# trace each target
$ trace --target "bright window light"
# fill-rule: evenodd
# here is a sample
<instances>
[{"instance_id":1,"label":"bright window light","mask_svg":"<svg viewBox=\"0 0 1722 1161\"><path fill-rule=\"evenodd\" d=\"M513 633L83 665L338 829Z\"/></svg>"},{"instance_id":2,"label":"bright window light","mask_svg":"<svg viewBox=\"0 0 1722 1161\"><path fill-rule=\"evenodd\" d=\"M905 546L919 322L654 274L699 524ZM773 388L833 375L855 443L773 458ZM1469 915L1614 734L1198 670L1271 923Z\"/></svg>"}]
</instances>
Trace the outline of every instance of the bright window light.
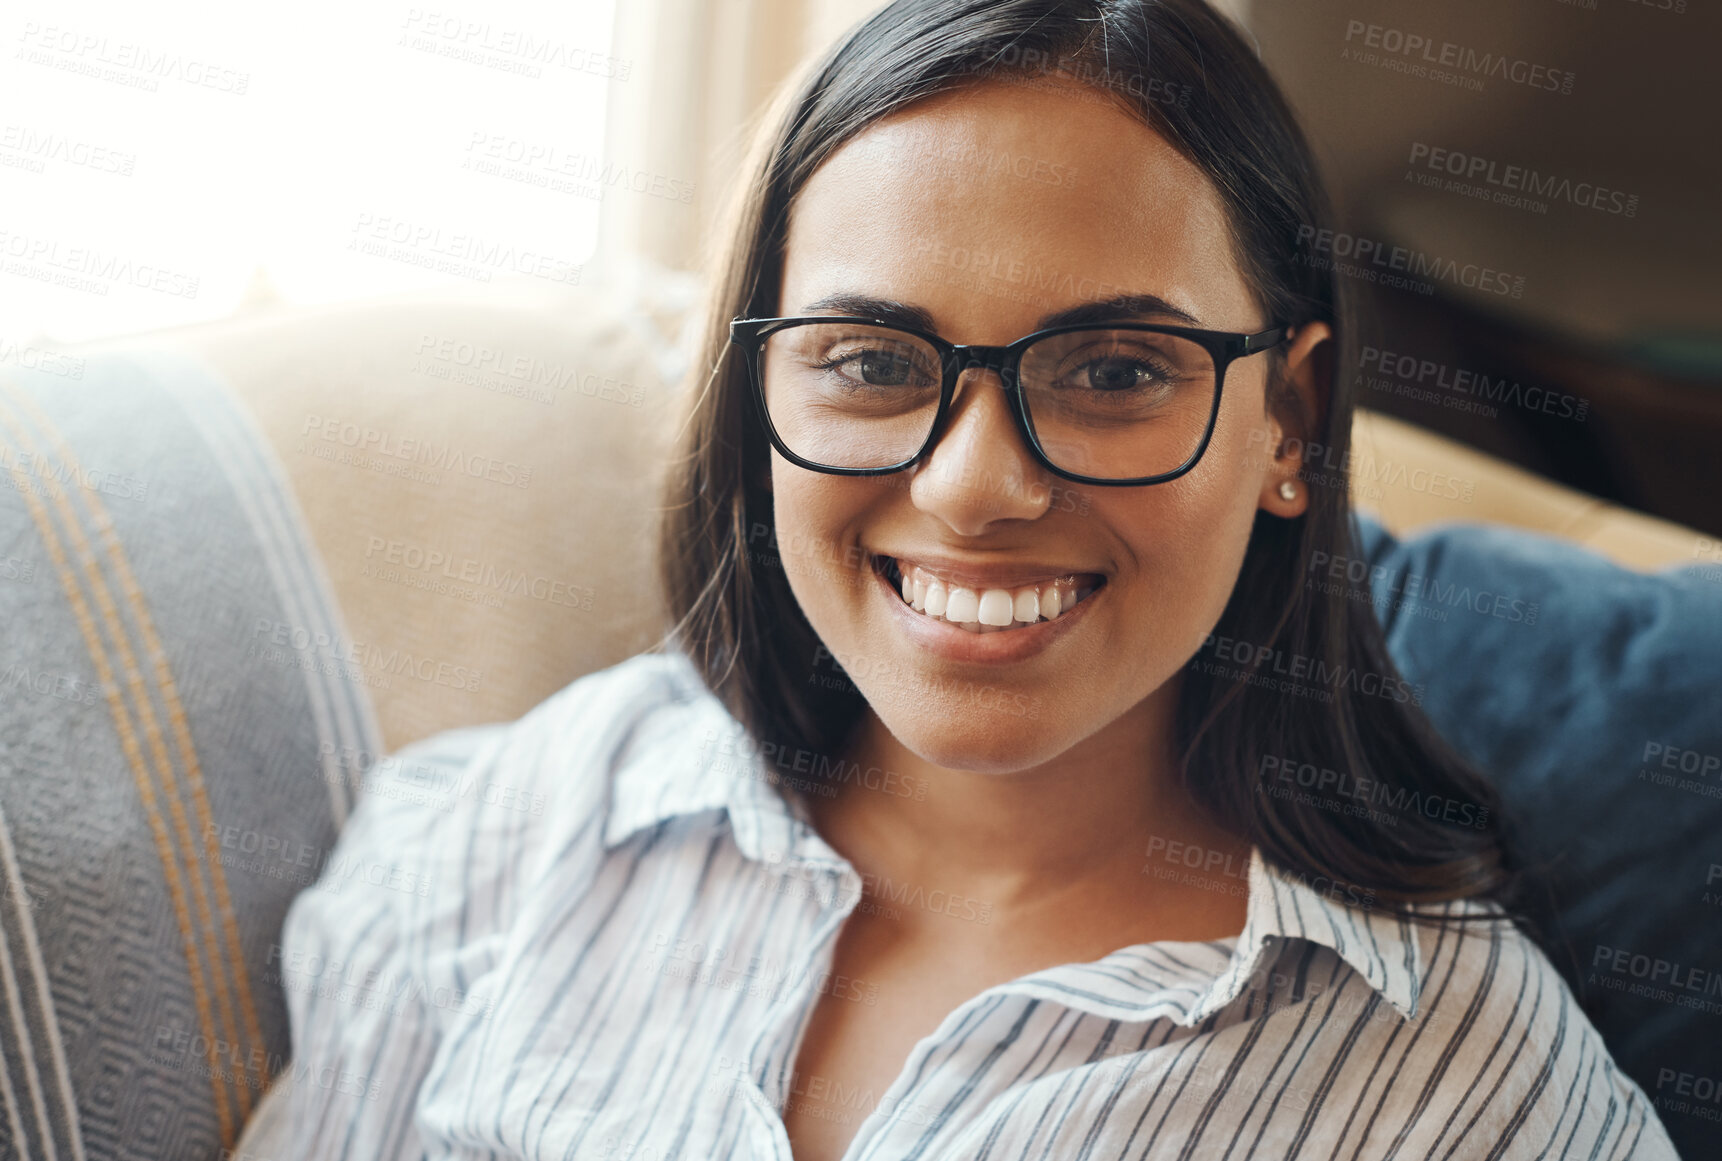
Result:
<instances>
[{"instance_id":1,"label":"bright window light","mask_svg":"<svg viewBox=\"0 0 1722 1161\"><path fill-rule=\"evenodd\" d=\"M527 277L574 284L595 249L601 200L627 194L602 156L608 86L628 83L634 63L612 55L613 0L469 0L456 7L322 0L269 10L183 0L134 5L88 0L25 1L11 20L0 94L0 344L69 343L225 317L245 302L274 297L296 304L326 303L462 282L473 285Z\"/></svg>"}]
</instances>

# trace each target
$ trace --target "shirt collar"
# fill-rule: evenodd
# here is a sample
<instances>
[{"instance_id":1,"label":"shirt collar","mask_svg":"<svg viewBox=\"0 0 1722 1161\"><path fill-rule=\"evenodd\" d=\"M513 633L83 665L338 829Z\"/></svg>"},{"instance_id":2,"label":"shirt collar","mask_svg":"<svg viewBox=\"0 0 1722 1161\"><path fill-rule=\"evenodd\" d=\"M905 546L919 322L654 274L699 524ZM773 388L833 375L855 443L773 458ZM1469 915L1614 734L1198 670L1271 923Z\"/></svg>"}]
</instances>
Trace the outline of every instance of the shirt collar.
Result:
<instances>
[{"instance_id":1,"label":"shirt collar","mask_svg":"<svg viewBox=\"0 0 1722 1161\"><path fill-rule=\"evenodd\" d=\"M732 715L704 685L685 656L674 653L670 673L674 703L657 711L674 717L652 723L648 734L638 735L614 771L610 804L604 827L604 846L611 849L641 830L677 817L712 810L726 810L737 846L746 857L777 866L808 847L807 837L815 838L830 858L842 862L807 825L771 780L764 757Z\"/></svg>"},{"instance_id":2,"label":"shirt collar","mask_svg":"<svg viewBox=\"0 0 1722 1161\"><path fill-rule=\"evenodd\" d=\"M1253 848L1248 870L1246 923L1238 936L1208 944L1137 944L1088 963L1062 965L1026 976L1005 987L1121 1019L1143 1019L1166 1014L1182 1025L1192 1025L1222 1010L1261 977L1286 939L1301 939L1330 948L1408 1019L1416 1014L1422 983L1422 965L1415 925L1374 904L1373 894L1325 877L1313 878L1271 865ZM772 761L780 770L767 772L767 759L684 659L674 672L682 699L669 711L679 717L637 740L615 772L603 841L608 850L641 830L680 816L720 810L726 812L736 846L746 857L776 868L794 862L826 866L859 889L859 876L818 834L772 780L795 777L792 763Z\"/></svg>"},{"instance_id":3,"label":"shirt collar","mask_svg":"<svg viewBox=\"0 0 1722 1161\"><path fill-rule=\"evenodd\" d=\"M1415 925L1376 905L1374 893L1322 876L1313 878L1269 864L1256 847L1251 854L1246 922L1229 966L1190 1014L1189 1024L1208 1016L1236 998L1271 960L1274 942L1299 938L1330 948L1408 1019L1416 1014L1422 983L1422 963Z\"/></svg>"}]
</instances>

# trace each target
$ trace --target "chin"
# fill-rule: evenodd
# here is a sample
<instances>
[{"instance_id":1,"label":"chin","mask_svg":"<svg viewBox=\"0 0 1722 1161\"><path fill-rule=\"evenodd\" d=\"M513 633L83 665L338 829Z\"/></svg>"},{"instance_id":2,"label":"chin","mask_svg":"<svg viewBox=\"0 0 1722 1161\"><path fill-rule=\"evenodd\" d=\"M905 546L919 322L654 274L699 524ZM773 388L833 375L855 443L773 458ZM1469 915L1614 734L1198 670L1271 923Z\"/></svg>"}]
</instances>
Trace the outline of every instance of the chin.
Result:
<instances>
[{"instance_id":1,"label":"chin","mask_svg":"<svg viewBox=\"0 0 1722 1161\"><path fill-rule=\"evenodd\" d=\"M1003 705L993 710L970 704L966 697L918 699L912 708L868 698L883 724L900 743L925 761L944 768L988 774L1011 774L1050 761L1077 741L1077 736L1055 726L1057 720L1041 698L1026 698L1027 711L1019 711L1017 696L998 690Z\"/></svg>"}]
</instances>

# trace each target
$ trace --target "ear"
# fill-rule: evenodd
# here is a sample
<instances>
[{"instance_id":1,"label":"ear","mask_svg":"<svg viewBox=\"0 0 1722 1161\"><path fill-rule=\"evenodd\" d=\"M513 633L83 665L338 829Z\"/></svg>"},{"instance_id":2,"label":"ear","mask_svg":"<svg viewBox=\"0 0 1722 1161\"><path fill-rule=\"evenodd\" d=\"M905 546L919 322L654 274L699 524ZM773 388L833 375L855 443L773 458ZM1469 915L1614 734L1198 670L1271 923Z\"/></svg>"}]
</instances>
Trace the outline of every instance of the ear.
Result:
<instances>
[{"instance_id":1,"label":"ear","mask_svg":"<svg viewBox=\"0 0 1722 1161\"><path fill-rule=\"evenodd\" d=\"M1331 328L1324 322L1312 321L1295 328L1286 350L1278 384L1270 384L1265 404L1271 455L1264 468L1258 507L1287 520L1303 515L1309 504L1309 484L1299 479L1304 450L1322 430L1328 404L1335 345Z\"/></svg>"}]
</instances>

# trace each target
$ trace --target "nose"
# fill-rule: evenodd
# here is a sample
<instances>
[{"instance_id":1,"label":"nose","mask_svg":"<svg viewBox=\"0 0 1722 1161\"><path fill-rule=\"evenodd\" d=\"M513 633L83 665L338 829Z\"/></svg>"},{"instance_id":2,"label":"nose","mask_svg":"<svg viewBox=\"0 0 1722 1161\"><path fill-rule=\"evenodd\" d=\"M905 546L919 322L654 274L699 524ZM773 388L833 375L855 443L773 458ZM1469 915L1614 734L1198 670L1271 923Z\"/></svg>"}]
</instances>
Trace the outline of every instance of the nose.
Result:
<instances>
[{"instance_id":1,"label":"nose","mask_svg":"<svg viewBox=\"0 0 1722 1161\"><path fill-rule=\"evenodd\" d=\"M972 359L959 377L945 429L927 458L913 469L909 493L914 505L939 518L961 536L980 536L997 521L1038 518L1050 505L1052 477L1034 458L1017 427L997 369Z\"/></svg>"}]
</instances>

